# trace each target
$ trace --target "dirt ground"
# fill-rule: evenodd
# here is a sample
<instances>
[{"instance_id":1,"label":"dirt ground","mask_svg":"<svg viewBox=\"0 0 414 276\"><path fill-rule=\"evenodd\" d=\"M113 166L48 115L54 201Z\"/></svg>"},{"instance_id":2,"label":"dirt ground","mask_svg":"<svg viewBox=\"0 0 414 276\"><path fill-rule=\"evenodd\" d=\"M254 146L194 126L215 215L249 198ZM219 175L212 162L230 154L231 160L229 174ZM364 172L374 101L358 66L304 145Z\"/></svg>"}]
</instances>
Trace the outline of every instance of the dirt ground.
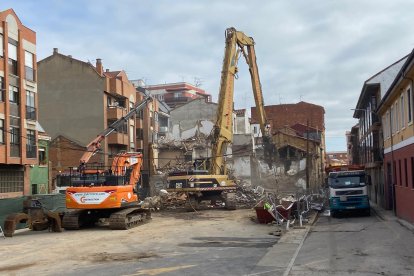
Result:
<instances>
[{"instance_id":1,"label":"dirt ground","mask_svg":"<svg viewBox=\"0 0 414 276\"><path fill-rule=\"evenodd\" d=\"M61 233L55 233L46 231L36 232L25 229L17 231L12 238L0 238L0 275L55 275L61 272L69 272L78 268L104 262L125 261L138 261L148 258L156 258L180 244L194 242L193 237L221 237L225 236L240 237L255 237L268 235L274 228L269 225L257 224L256 219L256 212L252 209L246 209L231 211L221 210L207 210L191 213L180 211L166 211L153 213L150 222L129 230L110 230L103 225L92 228L75 231L65 231Z\"/></svg>"}]
</instances>

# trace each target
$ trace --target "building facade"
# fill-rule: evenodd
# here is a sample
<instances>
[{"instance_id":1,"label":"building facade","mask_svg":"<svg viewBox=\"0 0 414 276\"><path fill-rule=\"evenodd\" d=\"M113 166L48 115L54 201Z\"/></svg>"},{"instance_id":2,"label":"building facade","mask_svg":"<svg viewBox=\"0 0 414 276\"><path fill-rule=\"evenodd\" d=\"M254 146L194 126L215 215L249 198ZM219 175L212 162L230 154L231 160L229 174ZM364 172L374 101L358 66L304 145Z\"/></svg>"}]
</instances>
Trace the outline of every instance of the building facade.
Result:
<instances>
[{"instance_id":1,"label":"building facade","mask_svg":"<svg viewBox=\"0 0 414 276\"><path fill-rule=\"evenodd\" d=\"M32 195L39 194L48 194L52 192L52 184L50 171L49 156L49 146L51 138L45 133L39 131L38 140L38 163L31 166L30 175L31 193Z\"/></svg>"},{"instance_id":2,"label":"building facade","mask_svg":"<svg viewBox=\"0 0 414 276\"><path fill-rule=\"evenodd\" d=\"M392 82L408 57L404 57L376 74L364 82L357 104L354 110L354 118L358 119L358 137L359 161L361 165L364 165L366 171L371 177L372 185L368 187L370 200L385 208L385 195L383 163L383 131L379 117L376 112L378 105L385 93L389 88Z\"/></svg>"},{"instance_id":3,"label":"building facade","mask_svg":"<svg viewBox=\"0 0 414 276\"><path fill-rule=\"evenodd\" d=\"M123 117L137 104L142 101L144 94L136 89L130 81L124 71L116 71L104 70L101 59L97 59L95 65L75 59L71 56L63 55L55 48L52 55L38 62L39 88L42 92L39 102L40 113L39 120L52 139L51 148L52 171L54 176L58 173L79 165L79 160L87 145L110 125L117 120ZM123 151L142 151L147 162L151 153L148 149L157 141L158 123L158 104L155 99L137 114L125 121L122 126L112 133L101 143L102 151L91 158L90 163L98 163L107 166L111 164L113 156ZM150 166L146 162L143 173L149 172Z\"/></svg>"},{"instance_id":4,"label":"building facade","mask_svg":"<svg viewBox=\"0 0 414 276\"><path fill-rule=\"evenodd\" d=\"M30 177L31 167L37 164L38 129L37 124L38 96L36 53L36 32L24 26L13 10L0 11L0 198L14 197L31 194Z\"/></svg>"},{"instance_id":5,"label":"building facade","mask_svg":"<svg viewBox=\"0 0 414 276\"><path fill-rule=\"evenodd\" d=\"M414 132L413 93L414 71L414 50L406 59L381 100L377 109L377 113L381 118L383 127L384 167L385 189L385 206L390 209L394 209L397 216L412 223L414 222L414 210L413 206L414 198Z\"/></svg>"},{"instance_id":6,"label":"building facade","mask_svg":"<svg viewBox=\"0 0 414 276\"><path fill-rule=\"evenodd\" d=\"M289 165L293 159L298 160L305 158L308 170L306 169L307 175L306 186L310 188L318 188L324 183L324 168L326 165L325 156L326 152L325 145L325 129L324 116L325 112L323 107L315 104L307 103L303 101L295 104L286 104L265 106L266 117L270 124L273 140L277 146L279 159ZM257 120L256 107L252 107L251 110L251 129L257 145L261 145L261 138L260 127Z\"/></svg>"},{"instance_id":7,"label":"building facade","mask_svg":"<svg viewBox=\"0 0 414 276\"><path fill-rule=\"evenodd\" d=\"M200 88L188 83L184 82L180 82L176 83L172 83L155 85L147 85L143 87L149 91L151 95L161 101L165 102L170 108L175 108L182 105L187 103L197 98L204 98L207 102L211 102L211 95L206 93L206 91ZM140 81L133 81L136 85L140 85Z\"/></svg>"}]
</instances>

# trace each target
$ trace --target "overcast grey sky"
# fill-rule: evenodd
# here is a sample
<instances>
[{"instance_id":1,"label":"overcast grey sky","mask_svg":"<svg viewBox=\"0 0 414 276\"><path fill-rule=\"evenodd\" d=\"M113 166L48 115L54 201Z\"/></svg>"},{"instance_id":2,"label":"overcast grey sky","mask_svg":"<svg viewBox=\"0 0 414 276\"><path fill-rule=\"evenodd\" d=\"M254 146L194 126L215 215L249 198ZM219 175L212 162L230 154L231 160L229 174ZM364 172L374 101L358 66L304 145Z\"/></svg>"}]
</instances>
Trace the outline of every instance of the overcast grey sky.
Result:
<instances>
[{"instance_id":1,"label":"overcast grey sky","mask_svg":"<svg viewBox=\"0 0 414 276\"><path fill-rule=\"evenodd\" d=\"M296 103L301 100L323 106L325 110L327 150L346 150L345 134L356 122L350 109L355 107L364 81L379 71L411 52L414 44L411 28L414 22L413 12L407 1L386 0L366 1L361 0L335 1L328 0L276 1L211 0L207 1L186 0L122 0L116 1L94 0L25 0L13 1L1 0L0 5L1 10L13 8L24 25L37 32L38 61L50 55L53 48L59 48L59 52L81 60L95 62L96 58L102 58L104 67L113 70L126 70L129 79L144 79L147 84L154 84L185 81L193 84L196 78L201 80L203 88L217 100L224 47L224 32L226 28L233 27L253 37L255 41L260 76L266 105ZM254 104L247 68L241 59L239 76L235 88L235 108L248 108Z\"/></svg>"}]
</instances>

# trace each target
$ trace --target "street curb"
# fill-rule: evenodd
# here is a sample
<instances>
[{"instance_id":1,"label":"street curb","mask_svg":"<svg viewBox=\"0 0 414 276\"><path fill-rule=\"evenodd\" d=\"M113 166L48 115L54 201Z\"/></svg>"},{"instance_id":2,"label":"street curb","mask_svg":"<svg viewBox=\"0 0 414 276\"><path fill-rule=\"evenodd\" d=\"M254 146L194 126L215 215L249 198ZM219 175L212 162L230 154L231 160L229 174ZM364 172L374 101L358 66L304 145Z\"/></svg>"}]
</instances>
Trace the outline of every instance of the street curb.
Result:
<instances>
[{"instance_id":1,"label":"street curb","mask_svg":"<svg viewBox=\"0 0 414 276\"><path fill-rule=\"evenodd\" d=\"M414 233L414 224L411 223L394 215L392 216L389 215L391 214L388 214L375 204L372 204L371 202L371 208L379 218L385 221L390 219L392 220L396 220L400 225L404 227L410 231Z\"/></svg>"},{"instance_id":2,"label":"street curb","mask_svg":"<svg viewBox=\"0 0 414 276\"><path fill-rule=\"evenodd\" d=\"M299 253L309 233L311 228L316 221L316 219L318 216L319 212L315 212L317 213L313 216L313 220L312 222L310 221L309 225L305 227L307 228L304 234L300 243L290 261L283 275L284 276L288 276L293 266L297 256Z\"/></svg>"},{"instance_id":3,"label":"street curb","mask_svg":"<svg viewBox=\"0 0 414 276\"><path fill-rule=\"evenodd\" d=\"M414 225L402 219L397 218L397 222L402 226L408 229L409 230L414 233Z\"/></svg>"}]
</instances>

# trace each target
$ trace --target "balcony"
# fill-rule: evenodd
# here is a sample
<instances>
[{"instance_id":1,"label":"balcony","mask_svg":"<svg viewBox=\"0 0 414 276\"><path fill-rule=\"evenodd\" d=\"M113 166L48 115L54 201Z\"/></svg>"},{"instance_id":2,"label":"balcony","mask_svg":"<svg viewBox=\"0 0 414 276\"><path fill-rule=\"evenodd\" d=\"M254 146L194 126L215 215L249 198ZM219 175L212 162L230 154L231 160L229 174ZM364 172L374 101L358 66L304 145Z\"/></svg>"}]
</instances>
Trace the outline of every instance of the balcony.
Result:
<instances>
[{"instance_id":1,"label":"balcony","mask_svg":"<svg viewBox=\"0 0 414 276\"><path fill-rule=\"evenodd\" d=\"M107 137L108 144L115 144L128 146L129 144L129 139L127 134L119 133L113 133Z\"/></svg>"},{"instance_id":2,"label":"balcony","mask_svg":"<svg viewBox=\"0 0 414 276\"><path fill-rule=\"evenodd\" d=\"M33 145L31 145L27 144L26 147L26 157L29 158L36 158L37 156L37 146Z\"/></svg>"},{"instance_id":3,"label":"balcony","mask_svg":"<svg viewBox=\"0 0 414 276\"><path fill-rule=\"evenodd\" d=\"M193 100L193 98L187 97L174 97L172 98L166 98L165 101L167 103L185 102L187 102Z\"/></svg>"},{"instance_id":4,"label":"balcony","mask_svg":"<svg viewBox=\"0 0 414 276\"><path fill-rule=\"evenodd\" d=\"M107 109L107 119L114 119L116 120L122 118L124 114L127 111L123 108L118 106L108 106Z\"/></svg>"},{"instance_id":5,"label":"balcony","mask_svg":"<svg viewBox=\"0 0 414 276\"><path fill-rule=\"evenodd\" d=\"M26 119L36 121L37 119L36 112L36 108L30 106L26 106Z\"/></svg>"}]
</instances>

